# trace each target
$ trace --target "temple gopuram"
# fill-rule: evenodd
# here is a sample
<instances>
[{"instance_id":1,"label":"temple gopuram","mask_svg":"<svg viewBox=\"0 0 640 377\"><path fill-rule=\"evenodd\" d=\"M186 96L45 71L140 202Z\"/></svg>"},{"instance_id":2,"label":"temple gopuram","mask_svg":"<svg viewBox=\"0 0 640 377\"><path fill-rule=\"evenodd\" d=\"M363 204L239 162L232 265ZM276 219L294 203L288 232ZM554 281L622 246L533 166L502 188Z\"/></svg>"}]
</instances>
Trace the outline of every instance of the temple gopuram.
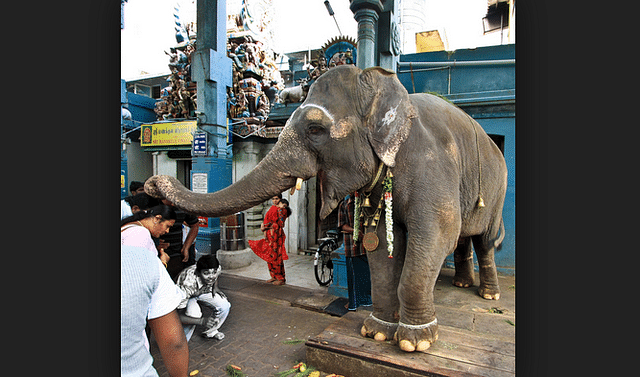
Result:
<instances>
[{"instance_id":1,"label":"temple gopuram","mask_svg":"<svg viewBox=\"0 0 640 377\"><path fill-rule=\"evenodd\" d=\"M332 67L343 64L356 64L356 41L350 37L339 36L328 41L319 49L288 53L281 56L275 53L271 47L272 34L270 26L272 10L265 8L264 3L244 3L238 12L227 16L227 56L232 60L233 72L233 87L227 89L227 108L229 133L243 139L252 136L264 138L277 138L290 114L303 102L310 86L315 80ZM191 57L196 48L196 22L182 23L176 13L176 45L165 52L168 56L171 73L167 79L167 86L161 89L161 96L156 102L155 111L158 121L196 119L197 97L196 82L191 80ZM251 4L263 5L257 7Z\"/></svg>"}]
</instances>

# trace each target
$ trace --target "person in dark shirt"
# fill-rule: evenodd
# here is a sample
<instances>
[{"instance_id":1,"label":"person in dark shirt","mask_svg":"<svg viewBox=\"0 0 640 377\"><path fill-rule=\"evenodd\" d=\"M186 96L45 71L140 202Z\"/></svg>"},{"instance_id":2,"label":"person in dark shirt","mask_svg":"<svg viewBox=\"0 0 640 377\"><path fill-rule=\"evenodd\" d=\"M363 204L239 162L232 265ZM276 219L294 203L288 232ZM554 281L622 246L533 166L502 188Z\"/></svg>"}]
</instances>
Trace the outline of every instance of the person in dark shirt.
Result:
<instances>
[{"instance_id":1,"label":"person in dark shirt","mask_svg":"<svg viewBox=\"0 0 640 377\"><path fill-rule=\"evenodd\" d=\"M358 306L369 306L372 304L371 297L370 275L367 256L360 237L357 242L353 243L354 208L355 204L354 195L348 195L340 204L338 218L338 227L344 234L344 244L346 264L349 302L348 305L348 310L356 310ZM360 232L362 232L362 222L360 225Z\"/></svg>"},{"instance_id":2,"label":"person in dark shirt","mask_svg":"<svg viewBox=\"0 0 640 377\"><path fill-rule=\"evenodd\" d=\"M144 182L135 181L131 181L130 184L129 189L132 196L142 193L144 193Z\"/></svg>"},{"instance_id":3,"label":"person in dark shirt","mask_svg":"<svg viewBox=\"0 0 640 377\"><path fill-rule=\"evenodd\" d=\"M171 257L167 266L167 270L174 281L183 269L196 263L195 258L195 241L198 233L199 225L199 220L197 216L185 212L177 208L167 199L162 199L162 202L166 205L173 207L177 217L174 225L170 228L169 232L160 239L160 243L164 248L165 252ZM183 243L183 224L190 229Z\"/></svg>"}]
</instances>

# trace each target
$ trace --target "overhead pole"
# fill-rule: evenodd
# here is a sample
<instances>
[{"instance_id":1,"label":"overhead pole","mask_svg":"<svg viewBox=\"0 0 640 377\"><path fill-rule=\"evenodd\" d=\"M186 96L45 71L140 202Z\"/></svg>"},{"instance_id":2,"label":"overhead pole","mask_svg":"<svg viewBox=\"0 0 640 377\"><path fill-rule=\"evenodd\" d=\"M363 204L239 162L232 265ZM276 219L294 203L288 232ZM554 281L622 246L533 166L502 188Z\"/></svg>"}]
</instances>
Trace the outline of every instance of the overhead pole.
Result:
<instances>
[{"instance_id":1,"label":"overhead pole","mask_svg":"<svg viewBox=\"0 0 640 377\"><path fill-rule=\"evenodd\" d=\"M337 21L335 17L335 14L329 2L329 0L325 0L324 3L330 16L332 16L337 27L339 32L339 35L342 36L342 33L340 29Z\"/></svg>"}]
</instances>

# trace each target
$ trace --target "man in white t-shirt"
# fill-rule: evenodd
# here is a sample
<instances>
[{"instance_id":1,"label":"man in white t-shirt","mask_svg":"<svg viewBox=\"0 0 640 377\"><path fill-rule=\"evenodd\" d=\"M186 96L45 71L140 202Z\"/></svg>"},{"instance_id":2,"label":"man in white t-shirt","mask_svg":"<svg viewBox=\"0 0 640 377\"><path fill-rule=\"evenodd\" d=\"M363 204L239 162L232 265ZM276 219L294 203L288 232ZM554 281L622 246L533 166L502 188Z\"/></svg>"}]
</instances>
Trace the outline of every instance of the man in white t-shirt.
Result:
<instances>
[{"instance_id":1,"label":"man in white t-shirt","mask_svg":"<svg viewBox=\"0 0 640 377\"><path fill-rule=\"evenodd\" d=\"M160 350L165 365L171 376L187 376L189 359L188 345L176 309L184 297L183 293L173 282L159 259L141 247L121 245L121 376L152 376L157 377L145 332L145 328L148 323Z\"/></svg>"}]
</instances>

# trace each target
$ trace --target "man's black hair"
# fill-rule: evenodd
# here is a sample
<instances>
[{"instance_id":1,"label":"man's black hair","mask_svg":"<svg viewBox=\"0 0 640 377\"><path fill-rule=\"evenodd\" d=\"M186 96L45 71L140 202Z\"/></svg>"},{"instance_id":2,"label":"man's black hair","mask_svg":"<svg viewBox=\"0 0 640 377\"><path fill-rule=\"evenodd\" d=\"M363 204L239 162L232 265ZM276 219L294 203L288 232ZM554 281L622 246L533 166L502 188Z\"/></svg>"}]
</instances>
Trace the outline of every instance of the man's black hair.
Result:
<instances>
[{"instance_id":1,"label":"man's black hair","mask_svg":"<svg viewBox=\"0 0 640 377\"><path fill-rule=\"evenodd\" d=\"M215 269L219 268L219 263L215 255L211 254L207 254L209 255L204 255L199 258L196 264L196 272L198 272L202 270Z\"/></svg>"},{"instance_id":2,"label":"man's black hair","mask_svg":"<svg viewBox=\"0 0 640 377\"><path fill-rule=\"evenodd\" d=\"M139 209L144 210L148 209L155 206L162 204L160 200L152 197L145 193L140 193L135 195L126 197L124 199L128 204L129 202L130 207L137 205Z\"/></svg>"},{"instance_id":3,"label":"man's black hair","mask_svg":"<svg viewBox=\"0 0 640 377\"><path fill-rule=\"evenodd\" d=\"M144 182L135 181L131 181L130 183L129 190L130 192L135 191L141 187L144 187Z\"/></svg>"}]
</instances>

